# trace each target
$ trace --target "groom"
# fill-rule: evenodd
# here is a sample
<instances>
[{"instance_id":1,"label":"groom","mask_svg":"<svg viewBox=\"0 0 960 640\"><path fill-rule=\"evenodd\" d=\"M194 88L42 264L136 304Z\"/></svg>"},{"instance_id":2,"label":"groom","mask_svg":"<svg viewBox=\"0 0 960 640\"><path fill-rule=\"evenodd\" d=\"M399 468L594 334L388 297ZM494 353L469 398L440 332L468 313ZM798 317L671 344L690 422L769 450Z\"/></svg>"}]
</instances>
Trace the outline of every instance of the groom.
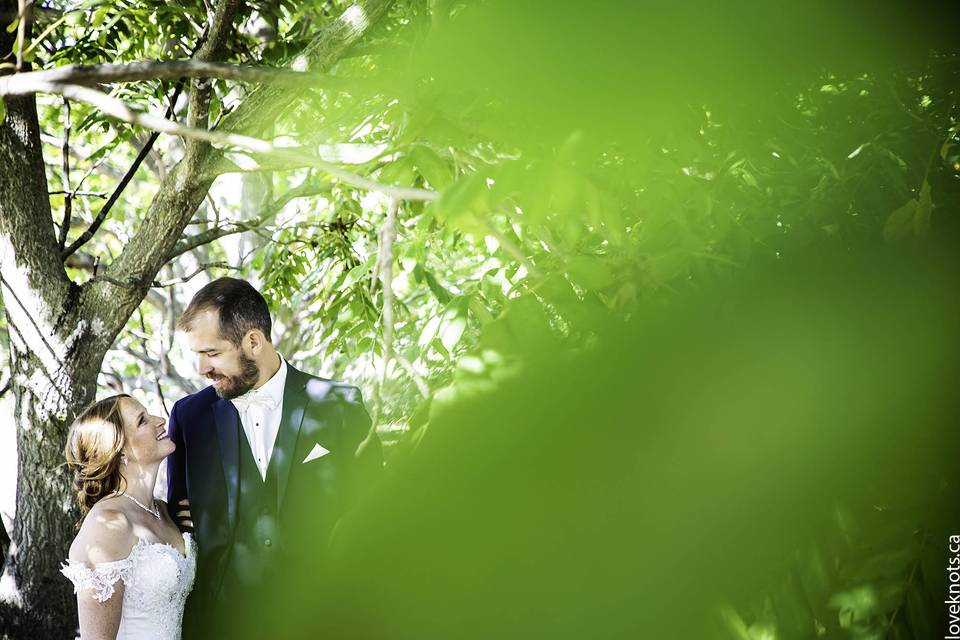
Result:
<instances>
[{"instance_id":1,"label":"groom","mask_svg":"<svg viewBox=\"0 0 960 640\"><path fill-rule=\"evenodd\" d=\"M289 365L271 343L271 317L263 296L246 281L225 277L209 283L195 295L178 323L196 357L199 373L213 382L210 386L177 402L170 413L169 434L177 449L168 459L168 504L182 528L189 530L191 521L184 517L187 503L199 552L197 576L185 615L184 638L263 637L272 610L270 598L289 571L316 562L337 519L348 508L361 480L377 473L381 463L379 440L369 434L370 421L357 388L306 374Z\"/></svg>"}]
</instances>

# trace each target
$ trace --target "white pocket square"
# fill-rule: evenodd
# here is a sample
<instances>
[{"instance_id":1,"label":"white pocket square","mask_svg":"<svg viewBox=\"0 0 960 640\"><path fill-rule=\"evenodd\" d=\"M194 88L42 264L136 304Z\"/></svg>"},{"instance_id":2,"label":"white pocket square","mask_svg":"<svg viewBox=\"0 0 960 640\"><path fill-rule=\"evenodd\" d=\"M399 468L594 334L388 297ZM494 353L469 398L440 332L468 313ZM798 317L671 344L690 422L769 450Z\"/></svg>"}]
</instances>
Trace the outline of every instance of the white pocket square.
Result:
<instances>
[{"instance_id":1,"label":"white pocket square","mask_svg":"<svg viewBox=\"0 0 960 640\"><path fill-rule=\"evenodd\" d=\"M302 463L307 463L327 455L330 451L318 444L315 444L313 448L310 452L305 458Z\"/></svg>"}]
</instances>

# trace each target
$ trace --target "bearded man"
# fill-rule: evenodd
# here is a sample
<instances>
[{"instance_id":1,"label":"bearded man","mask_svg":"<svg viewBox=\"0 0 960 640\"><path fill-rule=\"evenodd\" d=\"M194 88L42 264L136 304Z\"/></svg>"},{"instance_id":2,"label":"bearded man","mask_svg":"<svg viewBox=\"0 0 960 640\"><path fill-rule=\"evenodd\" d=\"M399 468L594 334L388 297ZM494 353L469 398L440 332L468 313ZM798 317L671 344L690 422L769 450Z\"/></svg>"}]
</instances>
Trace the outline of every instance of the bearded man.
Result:
<instances>
[{"instance_id":1,"label":"bearded man","mask_svg":"<svg viewBox=\"0 0 960 640\"><path fill-rule=\"evenodd\" d=\"M224 277L207 284L194 297L178 322L191 351L196 353L198 372L213 384L176 402L169 417L169 435L177 449L168 459L168 504L182 530L192 530L199 551L195 586L187 604L184 623L184 638L271 637L272 613L290 604L272 602L283 581L303 566L317 566L334 525L352 503L360 484L381 467L381 451L357 387L313 376L293 368L275 349L271 340L272 320L264 297L245 280Z\"/></svg>"}]
</instances>

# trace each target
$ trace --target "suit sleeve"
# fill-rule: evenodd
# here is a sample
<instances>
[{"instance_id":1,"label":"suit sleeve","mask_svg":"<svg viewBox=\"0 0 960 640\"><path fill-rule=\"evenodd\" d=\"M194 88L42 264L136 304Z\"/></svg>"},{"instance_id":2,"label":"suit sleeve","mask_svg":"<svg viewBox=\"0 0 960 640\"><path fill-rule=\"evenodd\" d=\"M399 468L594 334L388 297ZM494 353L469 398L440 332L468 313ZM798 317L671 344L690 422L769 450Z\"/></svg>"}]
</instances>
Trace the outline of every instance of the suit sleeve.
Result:
<instances>
[{"instance_id":1,"label":"suit sleeve","mask_svg":"<svg viewBox=\"0 0 960 640\"><path fill-rule=\"evenodd\" d=\"M341 406L343 420L341 435L344 450L352 452L348 472L348 501L353 502L378 480L383 467L382 445L376 433L371 430L371 419L364 405L360 391L355 387L343 387Z\"/></svg>"},{"instance_id":2,"label":"suit sleeve","mask_svg":"<svg viewBox=\"0 0 960 640\"><path fill-rule=\"evenodd\" d=\"M168 511L171 517L181 530L190 530L180 525L180 520L175 514L182 509L178 506L181 500L189 499L186 478L186 446L184 441L182 425L178 415L179 401L172 408L168 424L168 436L177 448L167 459L167 479L168 483L167 496Z\"/></svg>"}]
</instances>

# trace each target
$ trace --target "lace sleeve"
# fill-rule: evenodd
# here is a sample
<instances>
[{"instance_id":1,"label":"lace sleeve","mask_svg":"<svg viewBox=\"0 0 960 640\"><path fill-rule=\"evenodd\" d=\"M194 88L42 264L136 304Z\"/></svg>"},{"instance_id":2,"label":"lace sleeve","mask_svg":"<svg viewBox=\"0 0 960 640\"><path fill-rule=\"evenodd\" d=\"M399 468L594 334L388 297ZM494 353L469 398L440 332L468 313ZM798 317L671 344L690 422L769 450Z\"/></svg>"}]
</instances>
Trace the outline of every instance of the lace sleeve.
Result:
<instances>
[{"instance_id":1,"label":"lace sleeve","mask_svg":"<svg viewBox=\"0 0 960 640\"><path fill-rule=\"evenodd\" d=\"M78 593L83 589L92 589L97 602L104 602L114 595L116 581L126 578L127 573L132 564L128 558L120 561L100 563L90 567L81 562L69 560L61 565L61 573L69 579L74 585L74 593Z\"/></svg>"}]
</instances>

